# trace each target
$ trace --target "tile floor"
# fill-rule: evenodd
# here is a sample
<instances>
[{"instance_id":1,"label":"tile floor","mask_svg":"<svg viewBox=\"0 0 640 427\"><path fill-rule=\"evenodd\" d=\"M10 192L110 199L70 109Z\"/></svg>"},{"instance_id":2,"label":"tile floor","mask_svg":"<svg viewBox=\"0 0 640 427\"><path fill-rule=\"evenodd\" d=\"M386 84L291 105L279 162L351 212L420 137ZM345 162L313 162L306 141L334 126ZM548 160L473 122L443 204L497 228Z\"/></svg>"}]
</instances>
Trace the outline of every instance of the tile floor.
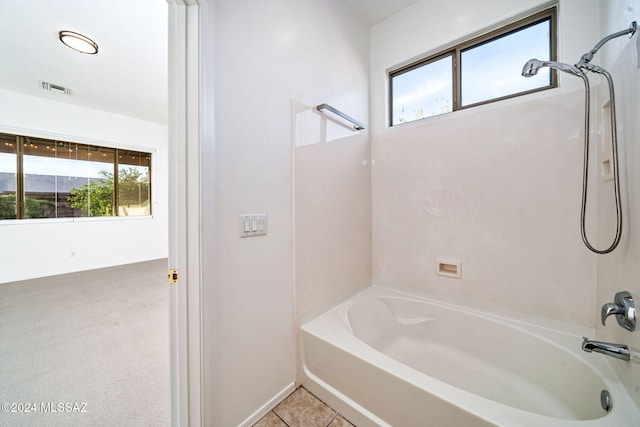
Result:
<instances>
[{"instance_id":1,"label":"tile floor","mask_svg":"<svg viewBox=\"0 0 640 427\"><path fill-rule=\"evenodd\" d=\"M302 387L300 387L285 399L257 423L253 427L354 427L350 422L345 419L334 410L328 406Z\"/></svg>"}]
</instances>

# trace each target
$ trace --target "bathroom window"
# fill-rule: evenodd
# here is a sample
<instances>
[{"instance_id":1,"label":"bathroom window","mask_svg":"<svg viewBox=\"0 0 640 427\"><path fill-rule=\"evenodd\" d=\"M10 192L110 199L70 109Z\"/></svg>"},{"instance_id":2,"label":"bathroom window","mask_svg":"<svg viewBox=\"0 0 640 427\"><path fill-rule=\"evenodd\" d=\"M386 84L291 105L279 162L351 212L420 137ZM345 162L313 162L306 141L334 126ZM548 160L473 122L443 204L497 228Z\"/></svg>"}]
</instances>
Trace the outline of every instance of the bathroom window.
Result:
<instances>
[{"instance_id":1,"label":"bathroom window","mask_svg":"<svg viewBox=\"0 0 640 427\"><path fill-rule=\"evenodd\" d=\"M428 117L546 89L557 87L555 70L545 68L532 78L521 77L522 68L528 59L556 60L556 9L552 8L455 46L443 52L390 72L390 122L392 126Z\"/></svg>"},{"instance_id":2,"label":"bathroom window","mask_svg":"<svg viewBox=\"0 0 640 427\"><path fill-rule=\"evenodd\" d=\"M0 134L0 219L62 218L151 215L151 181L151 153L62 141L4 134Z\"/></svg>"},{"instance_id":3,"label":"bathroom window","mask_svg":"<svg viewBox=\"0 0 640 427\"><path fill-rule=\"evenodd\" d=\"M393 125L412 121L435 115L446 113L452 111L453 101L453 81L452 76L453 54L449 53L441 57L436 57L420 63L414 68L408 68L393 76L392 80L393 88Z\"/></svg>"}]
</instances>

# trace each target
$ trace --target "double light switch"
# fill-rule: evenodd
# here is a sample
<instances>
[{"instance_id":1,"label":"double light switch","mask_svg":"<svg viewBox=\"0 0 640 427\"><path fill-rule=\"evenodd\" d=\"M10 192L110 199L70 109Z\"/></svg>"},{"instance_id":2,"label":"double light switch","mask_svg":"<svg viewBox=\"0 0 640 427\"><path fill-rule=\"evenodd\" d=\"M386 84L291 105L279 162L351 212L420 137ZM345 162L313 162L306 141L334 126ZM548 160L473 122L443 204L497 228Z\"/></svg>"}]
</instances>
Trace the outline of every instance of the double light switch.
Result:
<instances>
[{"instance_id":1,"label":"double light switch","mask_svg":"<svg viewBox=\"0 0 640 427\"><path fill-rule=\"evenodd\" d=\"M240 237L250 237L262 235L267 235L267 214L241 214L240 217Z\"/></svg>"}]
</instances>

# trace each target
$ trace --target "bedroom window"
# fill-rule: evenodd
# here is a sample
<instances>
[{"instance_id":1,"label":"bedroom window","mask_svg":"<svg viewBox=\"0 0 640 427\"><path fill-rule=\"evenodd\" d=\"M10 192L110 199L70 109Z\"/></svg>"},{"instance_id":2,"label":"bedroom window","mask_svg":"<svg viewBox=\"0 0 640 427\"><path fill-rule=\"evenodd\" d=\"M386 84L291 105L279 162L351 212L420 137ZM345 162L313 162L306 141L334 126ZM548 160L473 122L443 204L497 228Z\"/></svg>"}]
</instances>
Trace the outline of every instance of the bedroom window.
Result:
<instances>
[{"instance_id":1,"label":"bedroom window","mask_svg":"<svg viewBox=\"0 0 640 427\"><path fill-rule=\"evenodd\" d=\"M63 141L4 134L0 134L0 219L63 218L116 216L138 216L151 215L151 153Z\"/></svg>"},{"instance_id":2,"label":"bedroom window","mask_svg":"<svg viewBox=\"0 0 640 427\"><path fill-rule=\"evenodd\" d=\"M14 219L18 218L18 212L16 198L18 191L17 187L18 183L17 178L17 137L10 135L6 135L0 134L0 219Z\"/></svg>"}]
</instances>

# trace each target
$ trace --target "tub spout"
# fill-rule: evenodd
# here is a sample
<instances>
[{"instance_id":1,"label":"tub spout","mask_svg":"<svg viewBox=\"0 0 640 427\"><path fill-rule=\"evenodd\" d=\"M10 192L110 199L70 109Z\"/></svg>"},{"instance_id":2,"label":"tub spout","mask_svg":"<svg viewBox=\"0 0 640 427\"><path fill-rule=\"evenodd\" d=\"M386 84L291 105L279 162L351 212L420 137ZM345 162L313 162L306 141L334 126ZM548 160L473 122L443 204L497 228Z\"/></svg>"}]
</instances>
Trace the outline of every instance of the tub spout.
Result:
<instances>
[{"instance_id":1,"label":"tub spout","mask_svg":"<svg viewBox=\"0 0 640 427\"><path fill-rule=\"evenodd\" d=\"M590 340L586 337L583 337L582 350L588 352L596 352L619 359L627 361L630 361L631 357L631 353L628 346L619 344L610 343L599 341Z\"/></svg>"}]
</instances>

